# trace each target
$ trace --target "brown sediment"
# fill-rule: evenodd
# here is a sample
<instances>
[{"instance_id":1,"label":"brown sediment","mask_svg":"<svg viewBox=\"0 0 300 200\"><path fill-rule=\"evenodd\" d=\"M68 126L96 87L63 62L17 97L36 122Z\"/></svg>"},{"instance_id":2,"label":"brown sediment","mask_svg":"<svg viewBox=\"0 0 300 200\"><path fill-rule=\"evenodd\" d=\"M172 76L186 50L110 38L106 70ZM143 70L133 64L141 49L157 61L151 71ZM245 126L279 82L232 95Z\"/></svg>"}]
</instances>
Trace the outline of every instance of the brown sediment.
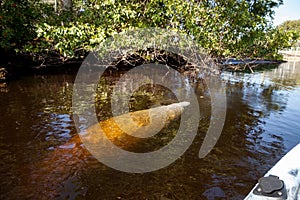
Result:
<instances>
[{"instance_id":1,"label":"brown sediment","mask_svg":"<svg viewBox=\"0 0 300 200\"><path fill-rule=\"evenodd\" d=\"M7 78L8 73L6 69L5 68L1 68L0 66L0 82L2 82L6 80Z\"/></svg>"},{"instance_id":2,"label":"brown sediment","mask_svg":"<svg viewBox=\"0 0 300 200\"><path fill-rule=\"evenodd\" d=\"M7 93L9 91L6 83L5 82L1 83L0 81L0 94L2 92L3 93Z\"/></svg>"}]
</instances>

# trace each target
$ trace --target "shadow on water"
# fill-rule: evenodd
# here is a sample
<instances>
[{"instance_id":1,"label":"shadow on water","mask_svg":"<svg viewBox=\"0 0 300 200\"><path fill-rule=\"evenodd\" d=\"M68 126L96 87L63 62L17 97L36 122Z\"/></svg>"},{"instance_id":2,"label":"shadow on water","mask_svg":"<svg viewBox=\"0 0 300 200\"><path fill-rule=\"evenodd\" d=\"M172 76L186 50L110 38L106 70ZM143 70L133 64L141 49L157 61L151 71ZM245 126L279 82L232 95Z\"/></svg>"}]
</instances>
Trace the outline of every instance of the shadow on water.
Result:
<instances>
[{"instance_id":1,"label":"shadow on water","mask_svg":"<svg viewBox=\"0 0 300 200\"><path fill-rule=\"evenodd\" d=\"M38 75L25 77L11 82L7 85L7 92L0 92L0 111L1 115L0 134L0 176L1 182L0 199L48 199L52 198L63 199L207 199L242 199L250 191L257 179L265 173L283 155L300 141L299 128L300 110L299 106L300 100L300 63L282 63L278 68L258 72L253 74L243 73L223 72L222 77L227 85L227 113L225 125L221 137L211 153L203 159L198 159L198 152L208 127L210 112L210 100L209 93L200 79L186 75L189 80L193 80L192 84L198 97L202 117L199 125L198 134L191 146L184 155L171 165L163 169L154 172L143 174L130 174L114 170L105 166L92 157L81 144L76 132L71 114L71 108L72 90L75 74ZM174 95L169 90L148 85L140 89L131 100L131 111L141 110L159 104L168 104L176 102ZM111 117L110 108L110 96L114 83L118 80L119 72L103 78L99 86L100 93L96 96L98 116L99 120L105 120ZM175 121L166 129L170 132L170 137L163 138L166 134L162 134L151 142L141 145L133 146L131 150L141 150L149 144L151 148L159 147L169 142L172 137L172 130L176 129L179 121Z\"/></svg>"}]
</instances>

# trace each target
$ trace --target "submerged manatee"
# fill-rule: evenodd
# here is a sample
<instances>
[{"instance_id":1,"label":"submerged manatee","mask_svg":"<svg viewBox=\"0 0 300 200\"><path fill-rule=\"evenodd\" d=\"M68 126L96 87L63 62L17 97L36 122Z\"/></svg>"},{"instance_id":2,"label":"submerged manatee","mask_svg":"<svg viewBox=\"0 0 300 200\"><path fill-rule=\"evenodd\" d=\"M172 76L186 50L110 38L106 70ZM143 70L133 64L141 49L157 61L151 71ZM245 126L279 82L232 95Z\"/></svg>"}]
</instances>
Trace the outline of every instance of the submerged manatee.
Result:
<instances>
[{"instance_id":1,"label":"submerged manatee","mask_svg":"<svg viewBox=\"0 0 300 200\"><path fill-rule=\"evenodd\" d=\"M92 126L88 128L85 134L81 135L81 138L85 144L85 142L90 143L105 143L104 135L111 141L115 142L119 140L123 137L130 135L139 138L147 138L153 136L172 121L180 116L184 108L190 104L189 102L181 102L163 106L128 113L108 119Z\"/></svg>"},{"instance_id":2,"label":"submerged manatee","mask_svg":"<svg viewBox=\"0 0 300 200\"><path fill-rule=\"evenodd\" d=\"M157 133L163 128L167 127L170 122L177 118L182 114L184 107L188 106L190 102L181 102L165 106L161 106L149 109L132 112L115 117L110 118L92 126L87 129L84 135L77 134L66 143L57 148L41 161L30 166L28 168L30 174L26 183L30 188L26 189L30 194L29 196L46 199L52 199L56 197L64 198L63 195L74 195L82 188L76 188L76 184L72 183L73 187L68 186L72 181L76 181L76 174L84 170L87 170L93 166L93 162L97 166L98 161L92 157L88 150L83 145L87 143L106 145L108 139L121 148L125 148L136 145L141 139L150 137ZM112 152L105 152L106 154L110 154ZM84 193L84 190L78 193Z\"/></svg>"}]
</instances>

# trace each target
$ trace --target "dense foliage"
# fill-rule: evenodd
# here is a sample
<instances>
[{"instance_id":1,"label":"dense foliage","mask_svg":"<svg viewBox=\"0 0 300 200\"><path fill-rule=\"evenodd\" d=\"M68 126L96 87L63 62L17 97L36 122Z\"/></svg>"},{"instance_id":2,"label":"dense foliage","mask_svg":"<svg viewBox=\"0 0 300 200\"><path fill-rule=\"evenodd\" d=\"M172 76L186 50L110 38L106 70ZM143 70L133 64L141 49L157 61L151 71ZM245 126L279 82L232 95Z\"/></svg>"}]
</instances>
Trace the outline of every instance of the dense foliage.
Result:
<instances>
[{"instance_id":1,"label":"dense foliage","mask_svg":"<svg viewBox=\"0 0 300 200\"><path fill-rule=\"evenodd\" d=\"M13 1L8 0L0 2L1 6L0 15L1 22L0 26L1 30L0 41L0 46L3 48L11 48L17 45L21 45L26 41L33 39L35 32L32 26L35 20L35 14L37 14L33 11L34 3L27 1Z\"/></svg>"},{"instance_id":2,"label":"dense foliage","mask_svg":"<svg viewBox=\"0 0 300 200\"><path fill-rule=\"evenodd\" d=\"M285 22L280 25L279 24L279 28L282 28L283 30L290 31L295 31L299 33L300 35L300 19L298 20L290 20Z\"/></svg>"},{"instance_id":3,"label":"dense foliage","mask_svg":"<svg viewBox=\"0 0 300 200\"><path fill-rule=\"evenodd\" d=\"M201 1L195 0L191 1L181 0L85 0L81 1L61 0L58 10L54 11L53 5L40 3L32 0L4 0L1 4L0 16L1 20L1 48L12 49L43 58L55 55L62 60L84 57L88 51L101 43L104 39L122 31L136 27L140 28L147 27L160 27L189 34L203 47L207 49L210 54L217 57L258 58L265 58L276 59L280 58L277 53L278 49L289 47L297 35L291 31L283 31L282 29L274 28L268 19L272 19L274 8L282 4L282 0L209 0ZM68 8L64 5L73 5Z\"/></svg>"}]
</instances>

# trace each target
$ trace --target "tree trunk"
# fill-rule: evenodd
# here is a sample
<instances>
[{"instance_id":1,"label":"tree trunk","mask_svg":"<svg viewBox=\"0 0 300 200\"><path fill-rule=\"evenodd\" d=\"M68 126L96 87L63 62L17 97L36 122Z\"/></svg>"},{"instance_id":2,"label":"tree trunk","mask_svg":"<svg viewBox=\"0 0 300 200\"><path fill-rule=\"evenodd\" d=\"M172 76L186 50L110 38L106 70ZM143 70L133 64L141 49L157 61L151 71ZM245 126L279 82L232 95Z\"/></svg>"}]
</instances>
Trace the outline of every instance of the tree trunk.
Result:
<instances>
[{"instance_id":1,"label":"tree trunk","mask_svg":"<svg viewBox=\"0 0 300 200\"><path fill-rule=\"evenodd\" d=\"M63 10L67 10L68 11L72 10L72 0L61 0L62 11Z\"/></svg>"}]
</instances>

